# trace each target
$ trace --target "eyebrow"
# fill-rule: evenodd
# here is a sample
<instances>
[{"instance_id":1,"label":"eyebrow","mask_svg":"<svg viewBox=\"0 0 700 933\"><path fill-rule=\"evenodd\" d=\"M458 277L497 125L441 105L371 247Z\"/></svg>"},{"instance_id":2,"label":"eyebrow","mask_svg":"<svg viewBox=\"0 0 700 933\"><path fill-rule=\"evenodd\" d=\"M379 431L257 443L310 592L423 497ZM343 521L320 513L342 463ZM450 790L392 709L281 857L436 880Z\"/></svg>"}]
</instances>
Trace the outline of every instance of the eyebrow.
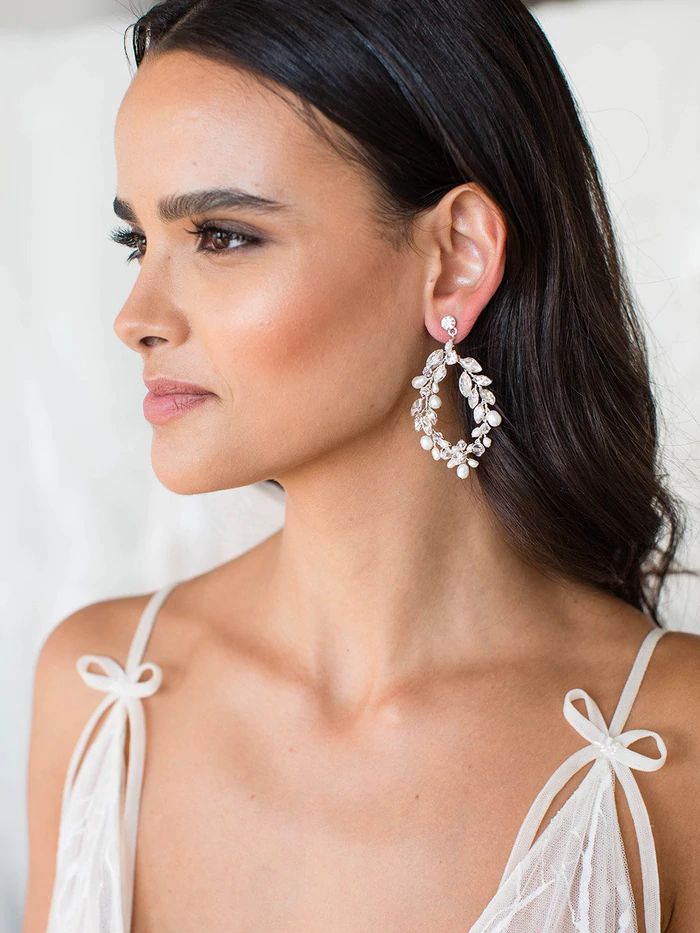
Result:
<instances>
[{"instance_id":1,"label":"eyebrow","mask_svg":"<svg viewBox=\"0 0 700 933\"><path fill-rule=\"evenodd\" d=\"M282 210L288 209L289 205L253 194L237 188L213 188L166 196L158 202L157 212L161 221L169 223L195 215L199 215L213 210L230 209L243 209L263 213L272 213ZM138 220L134 209L128 202L116 196L112 205L116 216L129 223L137 224Z\"/></svg>"}]
</instances>

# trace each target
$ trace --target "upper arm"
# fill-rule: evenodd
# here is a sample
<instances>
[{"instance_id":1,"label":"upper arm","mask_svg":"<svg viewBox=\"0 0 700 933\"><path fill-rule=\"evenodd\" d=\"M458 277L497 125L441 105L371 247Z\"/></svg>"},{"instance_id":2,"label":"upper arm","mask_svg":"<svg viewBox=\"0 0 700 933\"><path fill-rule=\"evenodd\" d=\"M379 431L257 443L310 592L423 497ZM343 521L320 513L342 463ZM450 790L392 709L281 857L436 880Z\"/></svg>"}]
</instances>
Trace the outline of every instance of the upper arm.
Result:
<instances>
[{"instance_id":1,"label":"upper arm","mask_svg":"<svg viewBox=\"0 0 700 933\"><path fill-rule=\"evenodd\" d=\"M673 781L663 790L672 798L665 803L670 816L668 825L663 827L664 839L663 852L672 870L674 892L671 916L663 933L684 933L696 927L700 913L700 635L683 632L665 638L676 643L668 655L672 700L667 707L670 721L667 728L668 766L674 757Z\"/></svg>"},{"instance_id":2,"label":"upper arm","mask_svg":"<svg viewBox=\"0 0 700 933\"><path fill-rule=\"evenodd\" d=\"M44 640L34 666L30 741L26 779L29 862L22 933L45 933L53 884L63 790L70 757L87 719L103 698L83 682L76 668L77 658L86 653L107 654L119 660L128 646L128 626L124 625L125 607L133 598L110 600L85 606L60 622Z\"/></svg>"}]
</instances>

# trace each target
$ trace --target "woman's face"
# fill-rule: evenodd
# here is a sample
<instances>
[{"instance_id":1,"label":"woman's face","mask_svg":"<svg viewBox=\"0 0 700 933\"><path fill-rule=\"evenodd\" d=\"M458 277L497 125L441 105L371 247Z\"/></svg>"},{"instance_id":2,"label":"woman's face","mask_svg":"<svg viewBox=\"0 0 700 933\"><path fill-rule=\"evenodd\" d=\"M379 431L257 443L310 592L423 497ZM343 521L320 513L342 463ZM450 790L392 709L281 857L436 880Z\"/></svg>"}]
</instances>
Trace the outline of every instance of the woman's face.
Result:
<instances>
[{"instance_id":1,"label":"woman's face","mask_svg":"<svg viewBox=\"0 0 700 933\"><path fill-rule=\"evenodd\" d=\"M215 394L204 403L154 428L153 466L161 481L175 492L190 493L237 487L272 477L281 482L319 458L348 457L350 444L362 456L363 440L407 436L415 458L423 457L408 409L417 394L410 381L423 368L426 353L438 346L426 331L423 308L426 267L415 250L394 250L370 216L377 195L359 169L332 152L282 100L245 74L186 52L170 52L142 63L122 103L115 132L119 210L136 234L139 275L114 325L119 338L143 357L145 379L163 377L197 383ZM236 189L283 206L263 210L244 205L185 212L185 216L161 216L158 203L178 196L214 189ZM221 232L205 233L200 240L192 233L201 224L215 225Z\"/></svg>"}]
</instances>

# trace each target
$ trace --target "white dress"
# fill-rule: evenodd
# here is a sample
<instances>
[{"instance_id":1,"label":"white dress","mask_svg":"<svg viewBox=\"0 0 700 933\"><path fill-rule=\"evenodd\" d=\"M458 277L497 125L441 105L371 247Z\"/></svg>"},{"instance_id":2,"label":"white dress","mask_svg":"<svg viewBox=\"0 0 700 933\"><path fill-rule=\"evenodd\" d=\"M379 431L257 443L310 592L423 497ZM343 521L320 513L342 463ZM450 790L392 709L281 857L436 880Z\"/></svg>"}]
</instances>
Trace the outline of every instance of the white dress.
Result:
<instances>
[{"instance_id":1,"label":"white dress","mask_svg":"<svg viewBox=\"0 0 700 933\"><path fill-rule=\"evenodd\" d=\"M536 797L518 833L496 893L468 933L638 933L633 895L615 804L614 783L617 777L626 795L635 826L642 869L644 933L660 933L660 896L655 846L648 814L631 769L655 771L666 761L666 746L658 733L644 729L623 730L654 647L667 630L656 626L642 640L609 727L592 697L582 688L569 689L564 698L563 715L587 743L561 763ZM156 663L141 661L159 608L178 580L154 592L143 612L130 647L125 669L107 655L84 655L77 660L77 670L88 685L107 694L87 722L71 757L64 787L54 883L47 933L130 933L137 831L145 749L144 699L159 689L163 673ZM554 796L581 767L595 759L594 764L533 845L533 839ZM628 747L646 735L655 739L660 757L649 757ZM84 756L83 752L103 712L107 711L96 738ZM126 721L129 725L128 770L125 769ZM100 667L103 673L87 671L90 663ZM584 700L586 716L573 703Z\"/></svg>"}]
</instances>

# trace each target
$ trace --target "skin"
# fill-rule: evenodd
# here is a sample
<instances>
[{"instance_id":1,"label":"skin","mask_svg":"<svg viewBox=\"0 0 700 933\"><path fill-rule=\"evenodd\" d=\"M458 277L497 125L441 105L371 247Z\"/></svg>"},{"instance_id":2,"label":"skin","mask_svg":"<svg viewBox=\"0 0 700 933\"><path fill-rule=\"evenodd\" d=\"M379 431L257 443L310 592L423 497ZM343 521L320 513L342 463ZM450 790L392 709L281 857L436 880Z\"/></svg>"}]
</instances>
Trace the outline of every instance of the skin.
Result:
<instances>
[{"instance_id":1,"label":"skin","mask_svg":"<svg viewBox=\"0 0 700 933\"><path fill-rule=\"evenodd\" d=\"M480 492L477 469L464 481L421 449L408 408L418 392L410 386L429 353L446 339L439 320L451 313L463 340L503 279L507 230L500 207L475 182L455 187L416 222L414 249L394 249L371 218L376 192L366 175L329 149L279 97L243 73L178 51L143 63L122 102L115 131L119 199L131 204L142 239L137 280L114 325L119 338L142 357L145 373L197 382L217 397L153 431L152 465L161 483L185 495L278 479L287 493L284 528L235 560L181 583L162 608L145 656L163 667L164 687L146 702L149 740L137 856L133 933L207 930L363 933L380 925L388 933L464 933L494 895L518 828L535 795L560 762L585 742L562 717L562 696L575 685L590 691L609 722L634 656L651 623L640 611L590 586L539 574L506 544ZM683 735L684 753L653 774L635 773L654 825L661 878L663 930L669 929L679 879L671 854L689 834L675 806L697 764L697 736ZM672 735L699 697L671 688L700 657L697 636L671 632L658 646L627 726ZM69 669L79 649L124 658L146 596L88 606L50 641L43 667ZM160 197L233 184L287 206L272 216L232 209L165 223L155 209ZM56 780L96 696L73 673L60 684L70 695L62 752L54 758ZM261 236L261 245L240 248L237 238L215 255L197 252L189 229L206 219ZM642 896L633 826L624 806L620 818L642 929ZM452 441L463 435L454 399L444 393L438 424ZM30 895L24 933L31 933L46 904L48 869L41 893ZM541 829L587 772L585 767L555 800ZM634 749L656 757L652 739L643 739Z\"/></svg>"}]
</instances>

